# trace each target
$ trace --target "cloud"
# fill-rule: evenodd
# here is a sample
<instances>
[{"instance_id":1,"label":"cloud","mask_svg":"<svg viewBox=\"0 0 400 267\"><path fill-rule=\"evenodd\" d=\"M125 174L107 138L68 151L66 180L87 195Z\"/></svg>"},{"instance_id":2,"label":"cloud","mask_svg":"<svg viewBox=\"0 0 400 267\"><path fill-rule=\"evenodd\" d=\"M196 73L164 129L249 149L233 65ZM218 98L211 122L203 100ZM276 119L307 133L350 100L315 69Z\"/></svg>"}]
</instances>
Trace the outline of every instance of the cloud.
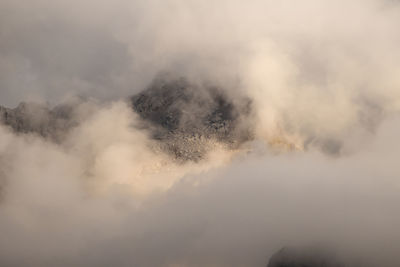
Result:
<instances>
[{"instance_id":1,"label":"cloud","mask_svg":"<svg viewBox=\"0 0 400 267\"><path fill-rule=\"evenodd\" d=\"M373 143L365 147L361 153L336 159L324 156L317 152L306 154L302 153L266 154L262 156L253 153L245 157L236 158L231 165L198 173L187 174L162 194L153 192L144 199L138 193L155 182L154 177L142 175L148 179L145 183L131 178L137 193L132 195L131 186L120 181L120 174L140 167L147 158L129 160L132 150L128 149L123 153L116 148L96 154L100 158L92 169L92 176L83 176L82 170L90 165L82 163L75 153L68 153L55 146L36 140L10 140L13 136L2 131L2 155L7 157L11 163L8 167L0 219L1 239L1 262L7 266L107 266L111 264L122 266L181 266L256 266L265 264L269 255L284 245L306 244L318 241L330 242L348 253L380 262L380 266L396 266L396 248L399 242L396 226L399 219L396 212L398 177L396 170L398 123L396 119L386 123ZM95 179L98 184L107 184L107 191L89 195L83 179ZM168 179L168 171L176 171L172 166L162 169L162 179ZM104 178L109 172L113 182L108 181ZM148 164L155 163L157 159L152 159Z\"/></svg>"},{"instance_id":2,"label":"cloud","mask_svg":"<svg viewBox=\"0 0 400 267\"><path fill-rule=\"evenodd\" d=\"M11 108L21 101L50 102L49 107L80 95L80 101L74 102L74 126L57 142L34 133L17 133L3 124L0 129L0 266L261 266L266 264L270 255L285 245L302 245L320 241L333 244L340 253L366 259L374 266L397 266L396 253L400 244L397 228L398 176L397 172L400 97L399 82L399 6L397 1L359 0L343 1L251 1L221 0L208 3L196 0L104 1L5 1L0 2L0 104ZM212 86L219 89L235 104L245 97L251 100L252 110L245 118L254 131L253 138L236 149L228 149L212 139L207 140L208 153L204 160L180 162L163 151L150 129L141 126L141 120L128 104L128 98L149 86L160 72L187 79L201 95ZM29 116L37 119L40 113Z\"/></svg>"}]
</instances>

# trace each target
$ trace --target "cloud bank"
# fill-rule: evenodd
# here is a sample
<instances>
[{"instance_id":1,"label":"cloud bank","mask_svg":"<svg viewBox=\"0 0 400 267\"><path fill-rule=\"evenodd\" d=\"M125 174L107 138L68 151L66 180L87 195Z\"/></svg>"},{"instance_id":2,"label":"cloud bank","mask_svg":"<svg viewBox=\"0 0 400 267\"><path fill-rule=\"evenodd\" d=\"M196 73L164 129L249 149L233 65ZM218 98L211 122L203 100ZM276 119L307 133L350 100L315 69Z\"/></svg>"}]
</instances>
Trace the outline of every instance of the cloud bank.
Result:
<instances>
[{"instance_id":1,"label":"cloud bank","mask_svg":"<svg viewBox=\"0 0 400 267\"><path fill-rule=\"evenodd\" d=\"M0 6L0 105L13 109L21 101L42 103L38 109L24 113L32 124L51 121L46 113L66 104L72 111L67 130L61 127L55 138L41 132L21 132L5 124L0 126L0 266L265 266L270 256L283 246L327 242L344 255L364 260L372 266L398 266L396 252L400 246L400 238L397 233L398 171L397 167L400 99L399 5L397 1L360 0L318 1L251 1L219 0L211 3L193 0L135 1L14 1L2 0ZM128 99L150 86L162 74L171 80L183 78L191 84L198 101L176 106L185 112L184 120L197 119L211 107L202 103L211 87L224 94L233 106L248 98L251 108L241 119L240 129L249 129L252 136L238 146L229 147L215 138L207 138L199 143L206 152L201 160L180 161L164 151L151 126L143 127L143 119L132 107Z\"/></svg>"}]
</instances>

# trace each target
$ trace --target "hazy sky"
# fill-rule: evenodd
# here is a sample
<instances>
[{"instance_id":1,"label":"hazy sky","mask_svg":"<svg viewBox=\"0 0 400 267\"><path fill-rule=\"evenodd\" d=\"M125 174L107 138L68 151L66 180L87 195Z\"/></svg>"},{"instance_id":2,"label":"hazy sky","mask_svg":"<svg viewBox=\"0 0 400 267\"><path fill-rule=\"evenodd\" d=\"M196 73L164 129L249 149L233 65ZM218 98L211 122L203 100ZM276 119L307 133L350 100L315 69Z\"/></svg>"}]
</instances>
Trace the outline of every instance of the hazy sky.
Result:
<instances>
[{"instance_id":1,"label":"hazy sky","mask_svg":"<svg viewBox=\"0 0 400 267\"><path fill-rule=\"evenodd\" d=\"M164 0L69 1L61 0L0 0L0 106L15 107L20 101L35 101L56 104L81 95L87 100L75 107L82 122L59 144L34 135L19 135L0 125L0 266L172 266L265 266L270 255L282 247L320 242L338 247L341 253L367 259L374 266L398 266L397 252L400 248L398 203L400 199L399 137L400 131L400 7L397 1L369 0L236 1ZM233 99L239 94L251 98L254 111L251 118L255 138L236 152L216 146L202 162L178 163L168 155L152 149L154 142L147 133L132 126L139 120L123 99L144 89L158 74L166 72L185 77L193 83L218 85Z\"/></svg>"}]
</instances>

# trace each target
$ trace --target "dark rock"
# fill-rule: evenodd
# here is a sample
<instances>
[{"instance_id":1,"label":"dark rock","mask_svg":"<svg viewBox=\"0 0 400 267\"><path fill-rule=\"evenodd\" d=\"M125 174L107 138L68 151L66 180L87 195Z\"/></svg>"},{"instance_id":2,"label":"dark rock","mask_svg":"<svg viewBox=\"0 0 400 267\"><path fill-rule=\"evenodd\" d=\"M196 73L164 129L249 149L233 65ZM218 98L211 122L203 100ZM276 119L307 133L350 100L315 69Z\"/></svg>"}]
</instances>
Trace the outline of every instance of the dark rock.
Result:
<instances>
[{"instance_id":1,"label":"dark rock","mask_svg":"<svg viewBox=\"0 0 400 267\"><path fill-rule=\"evenodd\" d=\"M232 148L237 146L251 138L251 131L249 127L244 126L243 119L247 119L250 115L251 102L246 98L242 98L230 99L226 93L218 88L214 87L201 87L194 85L183 79L175 79L171 80L159 78L155 80L146 90L132 97L131 100L132 108L139 114L143 121L148 123L146 127L150 130L153 138L161 142L163 148L168 152L174 154L176 158L186 160L199 160L206 154L207 150L206 145L207 141L217 142Z\"/></svg>"},{"instance_id":2,"label":"dark rock","mask_svg":"<svg viewBox=\"0 0 400 267\"><path fill-rule=\"evenodd\" d=\"M65 132L75 124L72 119L73 107L68 105L63 105L57 106L51 109L45 105L34 103L29 103L23 102L13 109L5 108L0 106L0 122L12 128L16 133L34 133L57 142L60 141Z\"/></svg>"},{"instance_id":3,"label":"dark rock","mask_svg":"<svg viewBox=\"0 0 400 267\"><path fill-rule=\"evenodd\" d=\"M247 98L236 97L234 101L223 91L214 87L202 87L196 86L183 79L170 79L158 78L146 90L129 98L133 110L139 114L142 122L138 127L149 131L152 138L157 141L162 150L172 155L177 159L185 161L190 160L196 161L202 159L212 147L216 143L232 148L236 148L242 143L251 138L251 128L247 126L251 103ZM13 109L0 107L0 122L10 127L18 134L33 133L55 142L61 142L70 129L79 123L74 118L75 105L61 105L51 108L45 105L23 102Z\"/></svg>"},{"instance_id":4,"label":"dark rock","mask_svg":"<svg viewBox=\"0 0 400 267\"><path fill-rule=\"evenodd\" d=\"M299 249L293 248L283 248L273 255L270 259L267 267L349 267L354 265L346 265L337 258L334 254L322 249L314 248Z\"/></svg>"}]
</instances>

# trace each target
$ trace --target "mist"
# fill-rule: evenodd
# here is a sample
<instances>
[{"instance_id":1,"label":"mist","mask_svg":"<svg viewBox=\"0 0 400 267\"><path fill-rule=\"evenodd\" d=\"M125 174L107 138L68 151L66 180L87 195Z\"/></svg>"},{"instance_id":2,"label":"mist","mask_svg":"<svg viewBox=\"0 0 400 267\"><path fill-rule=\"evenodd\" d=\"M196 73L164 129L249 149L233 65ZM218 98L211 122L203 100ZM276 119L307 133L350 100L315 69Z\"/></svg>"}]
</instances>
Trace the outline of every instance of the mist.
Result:
<instances>
[{"instance_id":1,"label":"mist","mask_svg":"<svg viewBox=\"0 0 400 267\"><path fill-rule=\"evenodd\" d=\"M398 167L400 123L400 7L398 1L381 0L295 1L250 1L220 0L207 3L195 0L99 1L0 0L0 266L266 266L271 255L286 246L314 246L329 247L344 259L358 264L345 266L399 266L397 253L400 248L399 219L397 209L400 171Z\"/></svg>"}]
</instances>

